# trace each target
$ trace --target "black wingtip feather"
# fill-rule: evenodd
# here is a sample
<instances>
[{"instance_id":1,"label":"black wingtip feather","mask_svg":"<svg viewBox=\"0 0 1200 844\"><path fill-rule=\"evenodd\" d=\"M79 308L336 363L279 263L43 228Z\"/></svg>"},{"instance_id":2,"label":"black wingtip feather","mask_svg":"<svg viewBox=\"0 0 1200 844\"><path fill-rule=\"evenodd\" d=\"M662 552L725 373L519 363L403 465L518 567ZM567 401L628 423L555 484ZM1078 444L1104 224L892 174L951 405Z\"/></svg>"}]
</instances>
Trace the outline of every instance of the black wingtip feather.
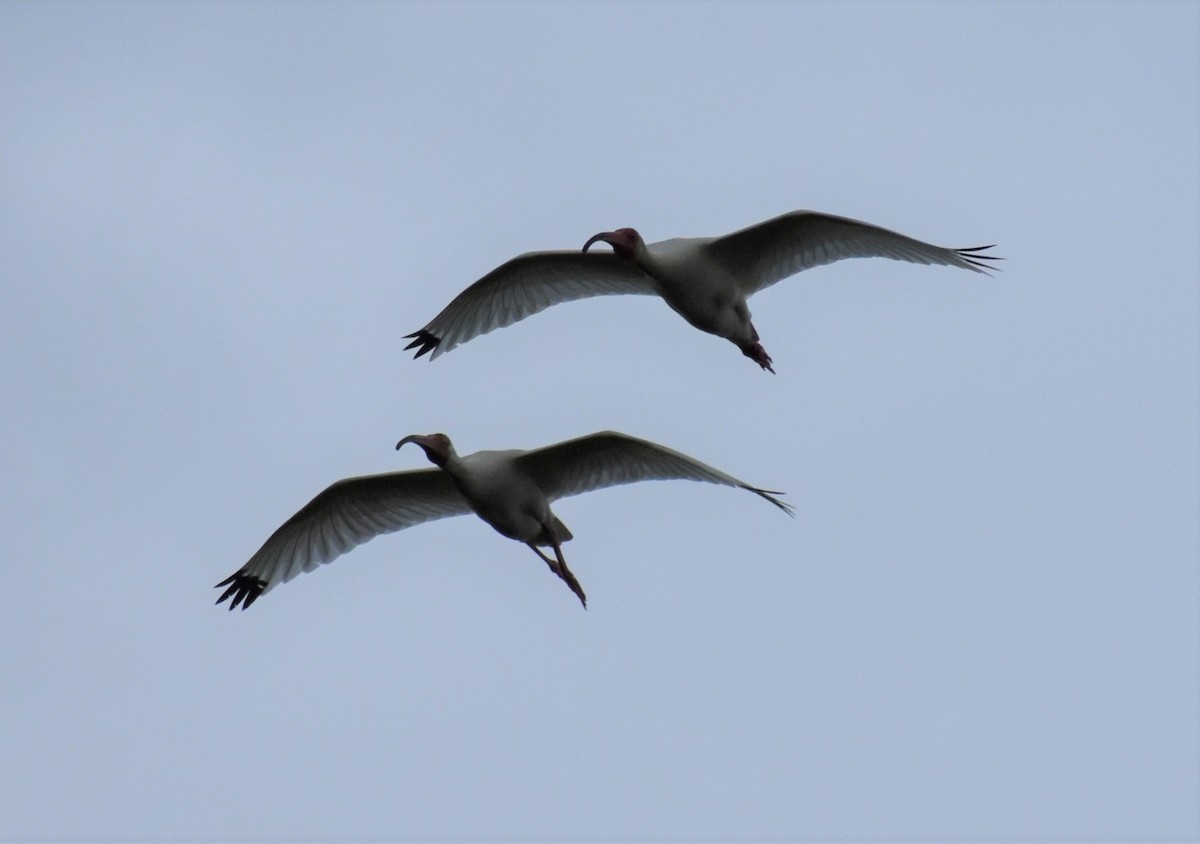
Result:
<instances>
[{"instance_id":1,"label":"black wingtip feather","mask_svg":"<svg viewBox=\"0 0 1200 844\"><path fill-rule=\"evenodd\" d=\"M233 597L228 608L231 612L240 605L243 610L247 609L265 590L268 583L256 577L238 572L214 586L214 588L228 587L216 601L217 605Z\"/></svg>"},{"instance_id":2,"label":"black wingtip feather","mask_svg":"<svg viewBox=\"0 0 1200 844\"><path fill-rule=\"evenodd\" d=\"M438 347L442 339L436 336L424 329L405 336L404 339L416 338L411 343L406 346L404 350L418 349L413 359L418 359L422 356L432 351Z\"/></svg>"},{"instance_id":3,"label":"black wingtip feather","mask_svg":"<svg viewBox=\"0 0 1200 844\"><path fill-rule=\"evenodd\" d=\"M774 496L786 494L782 491L768 490L751 487L746 487L749 491L753 492L776 506L788 515L794 517L795 513L795 507L789 503L781 500Z\"/></svg>"},{"instance_id":4,"label":"black wingtip feather","mask_svg":"<svg viewBox=\"0 0 1200 844\"><path fill-rule=\"evenodd\" d=\"M959 248L952 250L972 266L985 272L992 270L1000 270L994 264L984 263L981 262L993 262L1005 260L1000 256L977 254L981 251L994 248L996 244L982 246Z\"/></svg>"}]
</instances>

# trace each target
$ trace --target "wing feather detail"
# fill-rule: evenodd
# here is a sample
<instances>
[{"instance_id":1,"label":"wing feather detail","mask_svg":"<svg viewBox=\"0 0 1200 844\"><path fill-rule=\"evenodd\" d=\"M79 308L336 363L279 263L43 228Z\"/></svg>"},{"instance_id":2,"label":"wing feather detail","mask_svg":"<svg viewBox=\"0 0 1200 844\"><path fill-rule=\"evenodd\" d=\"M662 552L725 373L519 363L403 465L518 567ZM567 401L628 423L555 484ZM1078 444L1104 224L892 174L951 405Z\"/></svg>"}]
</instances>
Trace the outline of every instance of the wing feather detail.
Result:
<instances>
[{"instance_id":1,"label":"wing feather detail","mask_svg":"<svg viewBox=\"0 0 1200 844\"><path fill-rule=\"evenodd\" d=\"M231 598L229 609L247 607L262 594L277 585L329 562L379 535L405 529L429 521L471 512L470 506L447 475L439 469L427 469L350 478L338 481L323 491L275 531L245 565L216 587L226 587L217 604Z\"/></svg>"},{"instance_id":2,"label":"wing feather detail","mask_svg":"<svg viewBox=\"0 0 1200 844\"><path fill-rule=\"evenodd\" d=\"M682 479L735 487L755 493L792 516L792 506L775 497L783 493L755 487L682 453L658 444L616 432L605 431L526 452L517 459L551 501L611 486L650 480Z\"/></svg>"},{"instance_id":3,"label":"wing feather detail","mask_svg":"<svg viewBox=\"0 0 1200 844\"><path fill-rule=\"evenodd\" d=\"M637 294L650 295L657 293L653 281L632 263L604 252L547 251L523 254L505 263L462 291L426 326L405 338L413 341L405 348L416 349L415 358L430 353L431 360L475 337L512 324L559 303L601 295Z\"/></svg>"},{"instance_id":4,"label":"wing feather detail","mask_svg":"<svg viewBox=\"0 0 1200 844\"><path fill-rule=\"evenodd\" d=\"M997 267L989 263L1003 259L981 253L993 247L944 248L920 241L887 229L844 217L807 211L796 211L754 225L712 241L707 247L713 257L724 264L739 281L748 296L801 271L849 258L878 257L920 264L952 266L986 274Z\"/></svg>"}]
</instances>

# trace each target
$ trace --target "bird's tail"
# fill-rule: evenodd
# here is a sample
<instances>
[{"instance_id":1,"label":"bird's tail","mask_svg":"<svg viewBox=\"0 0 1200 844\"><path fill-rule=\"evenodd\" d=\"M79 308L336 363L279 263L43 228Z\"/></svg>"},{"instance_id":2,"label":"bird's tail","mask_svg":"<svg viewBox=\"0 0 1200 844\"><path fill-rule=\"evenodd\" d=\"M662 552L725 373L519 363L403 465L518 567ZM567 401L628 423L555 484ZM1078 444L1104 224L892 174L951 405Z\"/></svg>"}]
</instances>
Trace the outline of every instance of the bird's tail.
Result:
<instances>
[{"instance_id":1,"label":"bird's tail","mask_svg":"<svg viewBox=\"0 0 1200 844\"><path fill-rule=\"evenodd\" d=\"M559 543L564 543L569 540L573 539L573 534L556 515L552 524Z\"/></svg>"}]
</instances>

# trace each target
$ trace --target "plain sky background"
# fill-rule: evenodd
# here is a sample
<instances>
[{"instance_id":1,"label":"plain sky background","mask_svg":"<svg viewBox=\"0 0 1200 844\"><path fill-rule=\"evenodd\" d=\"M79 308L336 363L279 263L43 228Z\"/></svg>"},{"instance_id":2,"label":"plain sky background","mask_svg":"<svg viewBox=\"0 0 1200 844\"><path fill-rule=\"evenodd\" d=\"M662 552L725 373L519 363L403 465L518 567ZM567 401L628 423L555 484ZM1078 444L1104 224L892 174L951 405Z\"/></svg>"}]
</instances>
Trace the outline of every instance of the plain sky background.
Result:
<instances>
[{"instance_id":1,"label":"plain sky background","mask_svg":"<svg viewBox=\"0 0 1200 844\"><path fill-rule=\"evenodd\" d=\"M1198 6L1193 3L795 3L159 4L0 4L0 479L3 717L0 721L0 837L15 839L1166 839L1200 835L1197 715ZM668 444L756 484L787 491L796 519L738 491L681 482L620 487L561 502L555 509L576 534L566 553L591 599L587 612L529 551L469 517L380 538L230 615L211 586L238 568L282 521L336 478L426 465L418 450L392 451L402 435L445 430L461 449L534 447L608 427ZM821 267L775 286L750 302L776 377L644 296L563 305L430 361L411 361L403 340L482 273L523 250L579 247L595 231L633 225L649 239L720 234L798 207L852 216L949 247L994 243L1006 260L996 277L875 260Z\"/></svg>"}]
</instances>

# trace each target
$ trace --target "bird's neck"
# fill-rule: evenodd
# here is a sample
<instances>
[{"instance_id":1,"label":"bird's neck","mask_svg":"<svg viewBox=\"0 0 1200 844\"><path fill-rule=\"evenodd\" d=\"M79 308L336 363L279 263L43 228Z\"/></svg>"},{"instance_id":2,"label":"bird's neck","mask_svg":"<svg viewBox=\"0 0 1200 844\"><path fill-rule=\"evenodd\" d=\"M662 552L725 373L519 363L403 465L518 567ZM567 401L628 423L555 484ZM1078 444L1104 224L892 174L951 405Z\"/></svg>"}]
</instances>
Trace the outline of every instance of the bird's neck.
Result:
<instances>
[{"instance_id":1,"label":"bird's neck","mask_svg":"<svg viewBox=\"0 0 1200 844\"><path fill-rule=\"evenodd\" d=\"M625 257L650 276L657 277L661 271L661 261L649 250L644 242L639 242L635 248L631 253L627 253Z\"/></svg>"},{"instance_id":2,"label":"bird's neck","mask_svg":"<svg viewBox=\"0 0 1200 844\"><path fill-rule=\"evenodd\" d=\"M446 455L439 455L438 459L431 458L432 462L453 477L457 477L461 474L462 462L458 455L454 453Z\"/></svg>"},{"instance_id":3,"label":"bird's neck","mask_svg":"<svg viewBox=\"0 0 1200 844\"><path fill-rule=\"evenodd\" d=\"M437 467L445 469L447 465L457 460L457 455L452 451L447 454L433 448L423 446L427 459Z\"/></svg>"}]
</instances>

